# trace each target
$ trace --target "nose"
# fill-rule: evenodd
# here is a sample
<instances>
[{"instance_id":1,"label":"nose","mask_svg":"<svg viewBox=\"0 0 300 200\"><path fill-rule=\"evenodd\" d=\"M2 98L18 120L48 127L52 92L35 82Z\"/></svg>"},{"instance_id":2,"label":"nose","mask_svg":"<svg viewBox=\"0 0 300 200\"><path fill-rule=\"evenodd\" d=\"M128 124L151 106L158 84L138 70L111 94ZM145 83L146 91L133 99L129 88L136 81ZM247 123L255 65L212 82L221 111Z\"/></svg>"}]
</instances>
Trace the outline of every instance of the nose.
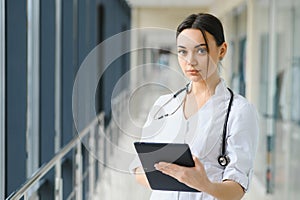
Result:
<instances>
[{"instance_id":1,"label":"nose","mask_svg":"<svg viewBox=\"0 0 300 200\"><path fill-rule=\"evenodd\" d=\"M186 58L187 64L191 66L193 66L197 65L197 60L196 60L194 55L193 54L189 54Z\"/></svg>"}]
</instances>

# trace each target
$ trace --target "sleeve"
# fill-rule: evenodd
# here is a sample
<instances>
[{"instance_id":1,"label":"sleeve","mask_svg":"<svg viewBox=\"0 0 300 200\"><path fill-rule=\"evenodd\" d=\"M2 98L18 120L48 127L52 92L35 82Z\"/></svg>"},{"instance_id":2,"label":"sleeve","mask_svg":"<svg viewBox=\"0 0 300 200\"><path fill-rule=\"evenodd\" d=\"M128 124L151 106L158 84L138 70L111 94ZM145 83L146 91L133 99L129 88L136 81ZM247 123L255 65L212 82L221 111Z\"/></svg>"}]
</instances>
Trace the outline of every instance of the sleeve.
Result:
<instances>
[{"instance_id":1,"label":"sleeve","mask_svg":"<svg viewBox=\"0 0 300 200\"><path fill-rule=\"evenodd\" d=\"M133 160L130 164L129 169L130 174L134 175L135 173L135 169L141 166L141 163L137 155L136 154Z\"/></svg>"},{"instance_id":2,"label":"sleeve","mask_svg":"<svg viewBox=\"0 0 300 200\"><path fill-rule=\"evenodd\" d=\"M232 122L231 127L229 123L229 129L227 141L227 154L230 159L230 163L225 168L223 176L223 180L232 180L240 184L246 192L248 190L250 181L253 171L253 165L255 156L257 149L258 139L259 133L258 122L258 118L256 110L252 104L247 103L240 108L236 109L236 113L233 113Z\"/></svg>"},{"instance_id":3,"label":"sleeve","mask_svg":"<svg viewBox=\"0 0 300 200\"><path fill-rule=\"evenodd\" d=\"M160 104L162 97L156 101L150 110L150 111L148 114L147 119L142 129L142 132L140 142L153 141L153 136L154 138L156 132L160 130L162 120L154 120L154 116L160 107ZM129 166L129 172L133 175L136 168L141 166L141 163L137 154L136 153L135 157Z\"/></svg>"}]
</instances>

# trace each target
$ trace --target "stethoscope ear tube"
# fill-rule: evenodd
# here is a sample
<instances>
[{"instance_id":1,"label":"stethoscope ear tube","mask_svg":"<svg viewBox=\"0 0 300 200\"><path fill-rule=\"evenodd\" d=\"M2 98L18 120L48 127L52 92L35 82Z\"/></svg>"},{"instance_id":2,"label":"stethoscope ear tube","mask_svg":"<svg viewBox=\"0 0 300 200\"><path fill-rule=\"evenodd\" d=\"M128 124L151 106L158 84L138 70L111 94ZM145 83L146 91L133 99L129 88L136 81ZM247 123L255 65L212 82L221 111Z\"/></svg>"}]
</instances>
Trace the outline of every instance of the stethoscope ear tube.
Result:
<instances>
[{"instance_id":1,"label":"stethoscope ear tube","mask_svg":"<svg viewBox=\"0 0 300 200\"><path fill-rule=\"evenodd\" d=\"M187 90L187 87L183 88L176 92L173 96L173 98L175 98L181 93L186 90Z\"/></svg>"},{"instance_id":2,"label":"stethoscope ear tube","mask_svg":"<svg viewBox=\"0 0 300 200\"><path fill-rule=\"evenodd\" d=\"M173 115L179 108L182 104L183 102L182 100L182 102L178 107L178 108L176 108L174 112L162 115L158 117L156 117L160 111L161 111L163 107L167 105L170 101L174 99L180 94L184 91L187 91L185 92L189 93L191 82L189 83L183 88L176 92L167 102L162 105L154 115L153 117L155 120L159 120L166 117Z\"/></svg>"},{"instance_id":3,"label":"stethoscope ear tube","mask_svg":"<svg viewBox=\"0 0 300 200\"><path fill-rule=\"evenodd\" d=\"M173 98L175 98L184 91L186 91L186 93L189 93L190 91L191 86L192 82L189 83L183 88L176 92L173 96Z\"/></svg>"}]
</instances>

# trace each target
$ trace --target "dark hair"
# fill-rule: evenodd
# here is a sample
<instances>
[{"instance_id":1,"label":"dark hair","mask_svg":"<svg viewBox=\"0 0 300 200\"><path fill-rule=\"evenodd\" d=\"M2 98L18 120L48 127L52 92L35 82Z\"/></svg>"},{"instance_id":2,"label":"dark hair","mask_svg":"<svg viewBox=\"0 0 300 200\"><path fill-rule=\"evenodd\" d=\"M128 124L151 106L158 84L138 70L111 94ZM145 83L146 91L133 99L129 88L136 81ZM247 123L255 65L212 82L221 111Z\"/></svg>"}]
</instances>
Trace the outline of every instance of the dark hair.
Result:
<instances>
[{"instance_id":1,"label":"dark hair","mask_svg":"<svg viewBox=\"0 0 300 200\"><path fill-rule=\"evenodd\" d=\"M210 14L206 13L201 13L197 14L192 14L189 16L178 26L176 34L176 39L178 36L183 30L192 28L193 29L197 29L201 31L203 35L206 45L207 43L207 38L205 32L206 31L212 35L215 39L217 46L218 46L222 45L225 41L223 28L222 24L218 18Z\"/></svg>"}]
</instances>

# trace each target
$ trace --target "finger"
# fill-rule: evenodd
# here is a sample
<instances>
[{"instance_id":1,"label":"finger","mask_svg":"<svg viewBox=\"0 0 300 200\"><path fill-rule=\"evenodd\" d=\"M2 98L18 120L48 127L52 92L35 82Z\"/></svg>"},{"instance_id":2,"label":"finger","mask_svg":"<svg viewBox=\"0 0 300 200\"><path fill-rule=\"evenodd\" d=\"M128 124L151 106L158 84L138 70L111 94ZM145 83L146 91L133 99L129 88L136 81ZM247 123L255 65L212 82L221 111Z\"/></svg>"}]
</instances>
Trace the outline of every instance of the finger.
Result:
<instances>
[{"instance_id":1,"label":"finger","mask_svg":"<svg viewBox=\"0 0 300 200\"><path fill-rule=\"evenodd\" d=\"M195 164L200 162L198 158L197 157L193 155L193 159L195 163Z\"/></svg>"},{"instance_id":2,"label":"finger","mask_svg":"<svg viewBox=\"0 0 300 200\"><path fill-rule=\"evenodd\" d=\"M204 169L204 167L200 160L195 156L193 156L194 164L195 162L195 167L199 169L199 168Z\"/></svg>"},{"instance_id":3,"label":"finger","mask_svg":"<svg viewBox=\"0 0 300 200\"><path fill-rule=\"evenodd\" d=\"M193 156L193 159L196 167L197 166L202 165L202 164L199 159L195 156Z\"/></svg>"},{"instance_id":4,"label":"finger","mask_svg":"<svg viewBox=\"0 0 300 200\"><path fill-rule=\"evenodd\" d=\"M175 164L171 163L164 162L161 162L157 163L154 165L160 168L163 168L174 169L174 170L178 168L179 166Z\"/></svg>"},{"instance_id":5,"label":"finger","mask_svg":"<svg viewBox=\"0 0 300 200\"><path fill-rule=\"evenodd\" d=\"M171 164L164 165L156 164L155 167L156 169L164 174L165 174L177 179L177 172L178 172L174 166L169 165Z\"/></svg>"},{"instance_id":6,"label":"finger","mask_svg":"<svg viewBox=\"0 0 300 200\"><path fill-rule=\"evenodd\" d=\"M158 162L160 163L157 163L153 166L158 170L162 170L160 169L168 168L170 164L171 163L162 162Z\"/></svg>"},{"instance_id":7,"label":"finger","mask_svg":"<svg viewBox=\"0 0 300 200\"><path fill-rule=\"evenodd\" d=\"M163 162L159 162L161 163L156 164L154 167L158 170L166 174L174 177L177 172L180 171L180 166L179 166L175 164Z\"/></svg>"}]
</instances>

